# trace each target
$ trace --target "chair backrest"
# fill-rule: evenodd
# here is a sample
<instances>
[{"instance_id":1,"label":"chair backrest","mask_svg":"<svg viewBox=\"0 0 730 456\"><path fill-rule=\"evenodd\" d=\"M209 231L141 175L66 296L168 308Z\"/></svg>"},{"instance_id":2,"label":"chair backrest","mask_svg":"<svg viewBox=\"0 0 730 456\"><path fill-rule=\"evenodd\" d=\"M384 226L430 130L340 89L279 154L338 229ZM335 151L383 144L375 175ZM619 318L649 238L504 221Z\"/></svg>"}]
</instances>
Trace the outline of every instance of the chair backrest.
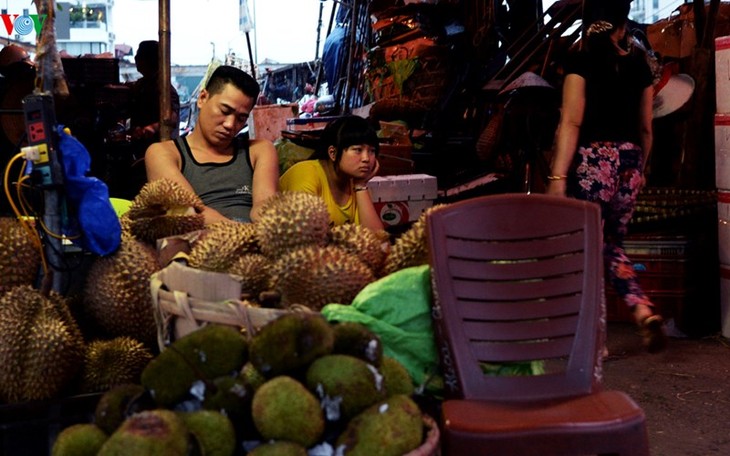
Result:
<instances>
[{"instance_id":1,"label":"chair backrest","mask_svg":"<svg viewBox=\"0 0 730 456\"><path fill-rule=\"evenodd\" d=\"M599 353L605 338L603 287L602 232L599 207L593 203L541 194L500 194L473 198L433 210L428 216L427 226L434 299L433 315L448 396L472 399L497 400L534 400L588 394L600 386L601 364ZM484 375L484 363L518 363L544 359L545 373L541 375L506 376Z\"/></svg>"}]
</instances>

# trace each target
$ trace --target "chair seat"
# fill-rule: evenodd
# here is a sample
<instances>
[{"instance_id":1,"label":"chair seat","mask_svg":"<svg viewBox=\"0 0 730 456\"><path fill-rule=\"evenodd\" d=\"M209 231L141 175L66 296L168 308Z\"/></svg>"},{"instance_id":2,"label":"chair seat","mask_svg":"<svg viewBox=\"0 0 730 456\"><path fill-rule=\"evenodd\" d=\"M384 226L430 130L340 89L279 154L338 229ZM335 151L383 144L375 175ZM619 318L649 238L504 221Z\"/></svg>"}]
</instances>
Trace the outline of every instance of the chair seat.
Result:
<instances>
[{"instance_id":1,"label":"chair seat","mask_svg":"<svg viewBox=\"0 0 730 456\"><path fill-rule=\"evenodd\" d=\"M628 395L619 391L604 391L597 393L558 401L509 403L489 402L473 400L448 400L443 403L443 414L445 427L456 432L470 433L488 434L531 432L558 432L562 431L577 432L581 429L587 432L597 429L604 428L644 419L643 411Z\"/></svg>"}]
</instances>

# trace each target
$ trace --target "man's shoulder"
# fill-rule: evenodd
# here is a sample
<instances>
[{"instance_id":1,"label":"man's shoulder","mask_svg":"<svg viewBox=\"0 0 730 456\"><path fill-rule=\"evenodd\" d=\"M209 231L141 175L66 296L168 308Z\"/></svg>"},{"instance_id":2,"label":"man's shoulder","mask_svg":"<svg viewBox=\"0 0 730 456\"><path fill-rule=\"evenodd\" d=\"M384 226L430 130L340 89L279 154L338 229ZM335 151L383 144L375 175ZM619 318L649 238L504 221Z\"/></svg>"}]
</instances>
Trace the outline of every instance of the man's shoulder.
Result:
<instances>
[{"instance_id":1,"label":"man's shoulder","mask_svg":"<svg viewBox=\"0 0 730 456\"><path fill-rule=\"evenodd\" d=\"M146 154L152 153L169 155L170 154L177 154L177 147L174 140L166 140L164 141L156 142L150 145L147 150Z\"/></svg>"}]
</instances>

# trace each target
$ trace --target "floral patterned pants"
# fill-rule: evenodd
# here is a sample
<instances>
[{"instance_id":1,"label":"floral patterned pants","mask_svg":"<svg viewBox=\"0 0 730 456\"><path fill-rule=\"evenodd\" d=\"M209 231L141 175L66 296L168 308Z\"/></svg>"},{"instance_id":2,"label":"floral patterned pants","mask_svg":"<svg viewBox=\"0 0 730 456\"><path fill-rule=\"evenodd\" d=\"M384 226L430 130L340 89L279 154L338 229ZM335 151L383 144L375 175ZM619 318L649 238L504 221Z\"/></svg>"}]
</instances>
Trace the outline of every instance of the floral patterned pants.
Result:
<instances>
[{"instance_id":1,"label":"floral patterned pants","mask_svg":"<svg viewBox=\"0 0 730 456\"><path fill-rule=\"evenodd\" d=\"M594 142L587 146L579 147L574 159L572 172L568 181L568 194L578 199L594 202L600 205L603 222L604 246L603 252L605 268L609 273L610 281L616 292L632 310L636 304L652 305L638 283L635 271L623 248L623 240L633 213L637 197L643 185L642 168L643 154L640 147L630 142Z\"/></svg>"}]
</instances>

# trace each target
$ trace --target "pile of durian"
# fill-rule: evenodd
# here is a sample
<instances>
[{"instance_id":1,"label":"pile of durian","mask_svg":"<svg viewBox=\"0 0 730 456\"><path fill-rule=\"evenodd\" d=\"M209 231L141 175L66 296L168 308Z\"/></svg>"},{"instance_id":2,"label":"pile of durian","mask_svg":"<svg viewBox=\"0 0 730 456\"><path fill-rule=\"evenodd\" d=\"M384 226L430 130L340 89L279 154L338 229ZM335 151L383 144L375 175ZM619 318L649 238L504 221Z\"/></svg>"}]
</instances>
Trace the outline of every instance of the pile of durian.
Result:
<instances>
[{"instance_id":1,"label":"pile of durian","mask_svg":"<svg viewBox=\"0 0 730 456\"><path fill-rule=\"evenodd\" d=\"M178 339L151 361L143 371L140 384L120 385L104 394L97 405L94 423L72 425L60 433L53 447L52 456L79 455L204 455L227 456L247 454L253 456L359 455L404 456L429 442L433 445L436 428L430 425L415 399L413 382L406 369L396 360L383 355L380 338L358 323L329 323L317 312L290 312L266 324L252 337L230 326L209 325Z\"/></svg>"}]
</instances>

